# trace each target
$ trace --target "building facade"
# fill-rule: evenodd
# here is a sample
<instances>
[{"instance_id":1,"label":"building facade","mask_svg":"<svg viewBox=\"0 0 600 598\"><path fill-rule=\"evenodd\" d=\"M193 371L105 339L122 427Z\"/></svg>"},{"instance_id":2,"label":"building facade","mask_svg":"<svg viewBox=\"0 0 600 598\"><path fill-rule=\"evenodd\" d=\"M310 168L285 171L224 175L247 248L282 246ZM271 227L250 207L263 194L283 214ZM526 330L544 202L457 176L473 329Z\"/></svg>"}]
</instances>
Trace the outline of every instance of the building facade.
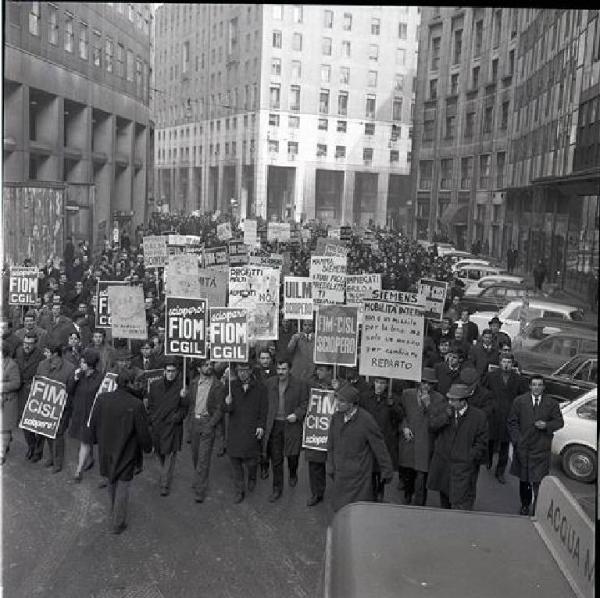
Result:
<instances>
[{"instance_id":1,"label":"building facade","mask_svg":"<svg viewBox=\"0 0 600 598\"><path fill-rule=\"evenodd\" d=\"M150 56L152 21L150 4L132 3L88 3L6 2L4 54L4 137L3 184L24 187L78 189L77 193L68 193L66 230L77 237L96 240L110 233L115 221L131 231L146 218L148 177L152 170L149 100Z\"/></svg>"},{"instance_id":2,"label":"building facade","mask_svg":"<svg viewBox=\"0 0 600 598\"><path fill-rule=\"evenodd\" d=\"M411 154L411 121L415 82L419 12L417 7L284 5L171 5L160 6L156 13L156 88L153 106L157 124L156 149L157 197L172 210L235 211L243 217L261 216L265 218L305 220L315 218L326 222L389 223L405 228Z\"/></svg>"}]
</instances>

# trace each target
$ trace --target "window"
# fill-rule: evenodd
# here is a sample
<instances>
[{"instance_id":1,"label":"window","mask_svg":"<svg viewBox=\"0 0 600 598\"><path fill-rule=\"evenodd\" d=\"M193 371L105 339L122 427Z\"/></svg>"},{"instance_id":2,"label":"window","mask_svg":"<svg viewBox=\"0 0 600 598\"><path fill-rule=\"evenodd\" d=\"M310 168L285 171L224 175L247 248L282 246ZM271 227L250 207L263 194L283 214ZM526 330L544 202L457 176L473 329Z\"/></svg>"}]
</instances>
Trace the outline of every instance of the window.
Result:
<instances>
[{"instance_id":1,"label":"window","mask_svg":"<svg viewBox=\"0 0 600 598\"><path fill-rule=\"evenodd\" d=\"M367 135L374 135L375 133L375 123L365 123L364 134Z\"/></svg>"},{"instance_id":2,"label":"window","mask_svg":"<svg viewBox=\"0 0 600 598\"><path fill-rule=\"evenodd\" d=\"M292 80L297 81L301 80L301 62L299 61L292 61L291 76Z\"/></svg>"},{"instance_id":3,"label":"window","mask_svg":"<svg viewBox=\"0 0 600 598\"><path fill-rule=\"evenodd\" d=\"M493 106L489 106L485 108L484 114L483 133L491 133L493 126Z\"/></svg>"},{"instance_id":4,"label":"window","mask_svg":"<svg viewBox=\"0 0 600 598\"><path fill-rule=\"evenodd\" d=\"M402 48L398 48L396 51L396 64L404 66L405 65L406 51L406 50Z\"/></svg>"},{"instance_id":5,"label":"window","mask_svg":"<svg viewBox=\"0 0 600 598\"><path fill-rule=\"evenodd\" d=\"M79 55L81 59L86 60L88 59L88 27L85 23L81 23L79 31Z\"/></svg>"},{"instance_id":6,"label":"window","mask_svg":"<svg viewBox=\"0 0 600 598\"><path fill-rule=\"evenodd\" d=\"M372 18L371 21L371 34L374 35L380 35L380 19L378 18Z\"/></svg>"},{"instance_id":7,"label":"window","mask_svg":"<svg viewBox=\"0 0 600 598\"><path fill-rule=\"evenodd\" d=\"M343 18L343 30L346 31L351 31L352 25L352 14L350 13L344 13Z\"/></svg>"},{"instance_id":8,"label":"window","mask_svg":"<svg viewBox=\"0 0 600 598\"><path fill-rule=\"evenodd\" d=\"M292 39L292 49L295 51L301 51L302 49L302 35L299 33L294 33Z\"/></svg>"},{"instance_id":9,"label":"window","mask_svg":"<svg viewBox=\"0 0 600 598\"><path fill-rule=\"evenodd\" d=\"M372 162L373 158L373 148L363 148L363 161L366 162Z\"/></svg>"},{"instance_id":10,"label":"window","mask_svg":"<svg viewBox=\"0 0 600 598\"><path fill-rule=\"evenodd\" d=\"M509 102L507 101L502 103L501 110L501 118L500 129L502 130L506 130L508 126L509 110Z\"/></svg>"},{"instance_id":11,"label":"window","mask_svg":"<svg viewBox=\"0 0 600 598\"><path fill-rule=\"evenodd\" d=\"M496 155L496 187L500 188L504 186L504 173L506 158L505 152L498 152Z\"/></svg>"},{"instance_id":12,"label":"window","mask_svg":"<svg viewBox=\"0 0 600 598\"><path fill-rule=\"evenodd\" d=\"M185 41L182 46L182 73L186 73L189 69L190 57L190 41Z\"/></svg>"},{"instance_id":13,"label":"window","mask_svg":"<svg viewBox=\"0 0 600 598\"><path fill-rule=\"evenodd\" d=\"M338 120L336 130L341 133L346 133L347 131L347 121L342 120Z\"/></svg>"},{"instance_id":14,"label":"window","mask_svg":"<svg viewBox=\"0 0 600 598\"><path fill-rule=\"evenodd\" d=\"M435 120L429 119L424 121L423 134L422 138L424 142L428 142L433 141L435 133Z\"/></svg>"},{"instance_id":15,"label":"window","mask_svg":"<svg viewBox=\"0 0 600 598\"><path fill-rule=\"evenodd\" d=\"M303 21L303 6L301 5L294 5L293 8L293 22L296 23L302 23Z\"/></svg>"},{"instance_id":16,"label":"window","mask_svg":"<svg viewBox=\"0 0 600 598\"><path fill-rule=\"evenodd\" d=\"M597 418L597 399L595 398L586 402L578 408L576 412L578 417L596 422ZM588 381L596 382L596 376L590 375ZM597 372L597 366L595 366L596 370Z\"/></svg>"},{"instance_id":17,"label":"window","mask_svg":"<svg viewBox=\"0 0 600 598\"><path fill-rule=\"evenodd\" d=\"M29 14L29 33L36 36L40 36L40 27L41 13L40 2L35 1L31 3Z\"/></svg>"},{"instance_id":18,"label":"window","mask_svg":"<svg viewBox=\"0 0 600 598\"><path fill-rule=\"evenodd\" d=\"M318 129L321 130L328 130L328 121L325 117L324 119L318 119Z\"/></svg>"},{"instance_id":19,"label":"window","mask_svg":"<svg viewBox=\"0 0 600 598\"><path fill-rule=\"evenodd\" d=\"M458 89L459 75L460 74L456 73L451 75L450 80L450 89L449 91L450 95L457 95L458 93Z\"/></svg>"},{"instance_id":20,"label":"window","mask_svg":"<svg viewBox=\"0 0 600 598\"><path fill-rule=\"evenodd\" d=\"M318 157L325 157L327 154L327 145L325 144L317 144L316 155Z\"/></svg>"},{"instance_id":21,"label":"window","mask_svg":"<svg viewBox=\"0 0 600 598\"><path fill-rule=\"evenodd\" d=\"M376 87L377 85L377 71L368 71L367 84L367 86L372 87Z\"/></svg>"},{"instance_id":22,"label":"window","mask_svg":"<svg viewBox=\"0 0 600 598\"><path fill-rule=\"evenodd\" d=\"M279 58L272 58L271 63L271 75L276 76L280 76L281 74L281 59Z\"/></svg>"},{"instance_id":23,"label":"window","mask_svg":"<svg viewBox=\"0 0 600 598\"><path fill-rule=\"evenodd\" d=\"M455 135L456 125L456 115L446 115L446 128L445 135L446 139L450 140L454 139Z\"/></svg>"},{"instance_id":24,"label":"window","mask_svg":"<svg viewBox=\"0 0 600 598\"><path fill-rule=\"evenodd\" d=\"M321 65L321 71L320 69L321 77L321 82L324 83L328 83L330 82L331 74L331 67L328 65Z\"/></svg>"},{"instance_id":25,"label":"window","mask_svg":"<svg viewBox=\"0 0 600 598\"><path fill-rule=\"evenodd\" d=\"M483 20L477 20L474 26L474 47L473 54L475 58L481 55L482 44L483 38Z\"/></svg>"},{"instance_id":26,"label":"window","mask_svg":"<svg viewBox=\"0 0 600 598\"><path fill-rule=\"evenodd\" d=\"M440 189L450 189L451 187L452 179L453 159L442 159L440 163Z\"/></svg>"},{"instance_id":27,"label":"window","mask_svg":"<svg viewBox=\"0 0 600 598\"><path fill-rule=\"evenodd\" d=\"M268 152L273 153L278 153L279 151L279 141L270 139L268 141Z\"/></svg>"},{"instance_id":28,"label":"window","mask_svg":"<svg viewBox=\"0 0 600 598\"><path fill-rule=\"evenodd\" d=\"M400 22L399 25L398 29L398 33L399 39L404 40L408 39L407 38L407 23Z\"/></svg>"},{"instance_id":29,"label":"window","mask_svg":"<svg viewBox=\"0 0 600 598\"><path fill-rule=\"evenodd\" d=\"M390 150L390 163L399 163L399 151L397 150Z\"/></svg>"},{"instance_id":30,"label":"window","mask_svg":"<svg viewBox=\"0 0 600 598\"><path fill-rule=\"evenodd\" d=\"M322 40L321 51L323 55L331 56L332 50L332 42L331 38L322 38Z\"/></svg>"},{"instance_id":31,"label":"window","mask_svg":"<svg viewBox=\"0 0 600 598\"><path fill-rule=\"evenodd\" d=\"M281 31L273 31L272 36L272 47L275 48L281 48L282 46L282 35Z\"/></svg>"},{"instance_id":32,"label":"window","mask_svg":"<svg viewBox=\"0 0 600 598\"><path fill-rule=\"evenodd\" d=\"M58 45L58 11L57 7L51 4L48 4L48 42L53 45Z\"/></svg>"},{"instance_id":33,"label":"window","mask_svg":"<svg viewBox=\"0 0 600 598\"><path fill-rule=\"evenodd\" d=\"M100 67L101 65L102 46L101 37L101 33L97 30L93 30L93 62L94 66Z\"/></svg>"},{"instance_id":34,"label":"window","mask_svg":"<svg viewBox=\"0 0 600 598\"><path fill-rule=\"evenodd\" d=\"M375 118L376 108L376 96L372 95L367 95L366 99L365 110L365 118Z\"/></svg>"},{"instance_id":35,"label":"window","mask_svg":"<svg viewBox=\"0 0 600 598\"><path fill-rule=\"evenodd\" d=\"M127 50L127 63L126 67L127 71L127 80L129 81L133 81L134 79L134 58L133 53L131 50Z\"/></svg>"},{"instance_id":36,"label":"window","mask_svg":"<svg viewBox=\"0 0 600 598\"><path fill-rule=\"evenodd\" d=\"M514 61L515 53L514 49L510 50L509 54L508 65L507 75L513 75L514 71Z\"/></svg>"},{"instance_id":37,"label":"window","mask_svg":"<svg viewBox=\"0 0 600 598\"><path fill-rule=\"evenodd\" d=\"M280 115L275 113L270 113L269 116L269 126L279 127L280 121Z\"/></svg>"},{"instance_id":38,"label":"window","mask_svg":"<svg viewBox=\"0 0 600 598\"><path fill-rule=\"evenodd\" d=\"M480 68L481 67L477 66L472 69L472 82L471 89L477 89L479 85L479 78Z\"/></svg>"},{"instance_id":39,"label":"window","mask_svg":"<svg viewBox=\"0 0 600 598\"><path fill-rule=\"evenodd\" d=\"M470 190L471 186L472 175L473 167L473 157L465 157L461 159L461 173L460 190Z\"/></svg>"},{"instance_id":40,"label":"window","mask_svg":"<svg viewBox=\"0 0 600 598\"><path fill-rule=\"evenodd\" d=\"M351 43L348 41L342 41L342 57L349 58L351 55Z\"/></svg>"},{"instance_id":41,"label":"window","mask_svg":"<svg viewBox=\"0 0 600 598\"><path fill-rule=\"evenodd\" d=\"M339 74L340 72L339 80L340 84L347 85L349 84L350 69L347 67L340 67L340 69Z\"/></svg>"},{"instance_id":42,"label":"window","mask_svg":"<svg viewBox=\"0 0 600 598\"><path fill-rule=\"evenodd\" d=\"M319 98L319 113L324 114L329 114L329 90L320 89Z\"/></svg>"},{"instance_id":43,"label":"window","mask_svg":"<svg viewBox=\"0 0 600 598\"><path fill-rule=\"evenodd\" d=\"M117 75L123 78L125 77L125 50L123 44L117 44Z\"/></svg>"},{"instance_id":44,"label":"window","mask_svg":"<svg viewBox=\"0 0 600 598\"><path fill-rule=\"evenodd\" d=\"M480 156L479 171L479 188L483 189L487 189L489 187L490 167L490 154L485 154Z\"/></svg>"},{"instance_id":45,"label":"window","mask_svg":"<svg viewBox=\"0 0 600 598\"><path fill-rule=\"evenodd\" d=\"M497 82L498 72L498 59L493 59L491 65L491 80L493 83Z\"/></svg>"},{"instance_id":46,"label":"window","mask_svg":"<svg viewBox=\"0 0 600 598\"><path fill-rule=\"evenodd\" d=\"M272 109L280 109L280 85L270 85L270 100L269 107Z\"/></svg>"},{"instance_id":47,"label":"window","mask_svg":"<svg viewBox=\"0 0 600 598\"><path fill-rule=\"evenodd\" d=\"M375 44L371 44L369 47L369 59L373 61L377 61L379 56L379 46Z\"/></svg>"},{"instance_id":48,"label":"window","mask_svg":"<svg viewBox=\"0 0 600 598\"><path fill-rule=\"evenodd\" d=\"M433 100L437 99L437 86L438 80L434 79L429 81L429 100Z\"/></svg>"},{"instance_id":49,"label":"window","mask_svg":"<svg viewBox=\"0 0 600 598\"><path fill-rule=\"evenodd\" d=\"M461 28L460 30L455 30L454 33L453 60L453 64L459 64L461 60L462 54L462 34L463 32Z\"/></svg>"},{"instance_id":50,"label":"window","mask_svg":"<svg viewBox=\"0 0 600 598\"><path fill-rule=\"evenodd\" d=\"M393 142L397 141L400 136L401 138L401 129L400 125L392 124L391 129L391 134L390 138Z\"/></svg>"},{"instance_id":51,"label":"window","mask_svg":"<svg viewBox=\"0 0 600 598\"><path fill-rule=\"evenodd\" d=\"M294 156L298 155L298 149L299 147L298 142L292 141L288 141L287 146L289 155L294 155Z\"/></svg>"},{"instance_id":52,"label":"window","mask_svg":"<svg viewBox=\"0 0 600 598\"><path fill-rule=\"evenodd\" d=\"M338 92L338 114L345 116L347 115L348 97L348 92Z\"/></svg>"},{"instance_id":53,"label":"window","mask_svg":"<svg viewBox=\"0 0 600 598\"><path fill-rule=\"evenodd\" d=\"M439 70L440 60L441 37L436 37L432 38L431 45L431 59L430 70Z\"/></svg>"},{"instance_id":54,"label":"window","mask_svg":"<svg viewBox=\"0 0 600 598\"><path fill-rule=\"evenodd\" d=\"M418 182L419 189L425 189L423 190L431 189L432 179L433 165L433 161L429 160L423 160L419 162L419 184Z\"/></svg>"},{"instance_id":55,"label":"window","mask_svg":"<svg viewBox=\"0 0 600 598\"><path fill-rule=\"evenodd\" d=\"M405 79L403 74L396 74L394 80L394 91L403 91Z\"/></svg>"},{"instance_id":56,"label":"window","mask_svg":"<svg viewBox=\"0 0 600 598\"><path fill-rule=\"evenodd\" d=\"M295 115L289 115L288 118L288 127L291 128L299 128L300 122L300 117Z\"/></svg>"},{"instance_id":57,"label":"window","mask_svg":"<svg viewBox=\"0 0 600 598\"><path fill-rule=\"evenodd\" d=\"M346 146L336 146L335 153L335 158L345 158L346 156Z\"/></svg>"},{"instance_id":58,"label":"window","mask_svg":"<svg viewBox=\"0 0 600 598\"><path fill-rule=\"evenodd\" d=\"M272 18L275 20L282 20L283 18L283 5L278 4L274 4L273 6L272 4Z\"/></svg>"},{"instance_id":59,"label":"window","mask_svg":"<svg viewBox=\"0 0 600 598\"><path fill-rule=\"evenodd\" d=\"M500 37L502 26L502 9L494 11L493 35L493 47L496 48L500 45Z\"/></svg>"},{"instance_id":60,"label":"window","mask_svg":"<svg viewBox=\"0 0 600 598\"><path fill-rule=\"evenodd\" d=\"M394 97L392 105L392 120L397 121L402 120L402 111L403 97Z\"/></svg>"},{"instance_id":61,"label":"window","mask_svg":"<svg viewBox=\"0 0 600 598\"><path fill-rule=\"evenodd\" d=\"M292 85L290 88L290 105L289 109L292 111L300 111L300 93L301 89L300 86Z\"/></svg>"},{"instance_id":62,"label":"window","mask_svg":"<svg viewBox=\"0 0 600 598\"><path fill-rule=\"evenodd\" d=\"M326 28L332 28L333 26L333 11L329 10L325 10L324 13L324 25L322 25Z\"/></svg>"},{"instance_id":63,"label":"window","mask_svg":"<svg viewBox=\"0 0 600 598\"><path fill-rule=\"evenodd\" d=\"M135 12L134 5L133 3L129 3L128 6L128 17L129 21L134 22L134 16Z\"/></svg>"},{"instance_id":64,"label":"window","mask_svg":"<svg viewBox=\"0 0 600 598\"><path fill-rule=\"evenodd\" d=\"M114 45L113 41L106 37L105 44L105 60L106 68L107 72L113 72L113 63Z\"/></svg>"}]
</instances>

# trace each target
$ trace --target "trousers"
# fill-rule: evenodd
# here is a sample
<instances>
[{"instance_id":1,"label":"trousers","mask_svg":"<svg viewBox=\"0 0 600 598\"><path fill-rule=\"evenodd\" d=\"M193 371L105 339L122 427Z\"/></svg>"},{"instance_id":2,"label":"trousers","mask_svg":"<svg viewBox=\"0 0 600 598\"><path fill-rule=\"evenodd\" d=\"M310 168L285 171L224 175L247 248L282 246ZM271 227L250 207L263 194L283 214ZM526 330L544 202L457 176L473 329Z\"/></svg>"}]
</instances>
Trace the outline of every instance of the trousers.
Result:
<instances>
[{"instance_id":1,"label":"trousers","mask_svg":"<svg viewBox=\"0 0 600 598\"><path fill-rule=\"evenodd\" d=\"M239 494L244 494L246 489L245 478L245 470L247 474L248 481L256 481L258 462L258 457L246 458L230 457L230 459L232 466L232 477L235 491Z\"/></svg>"},{"instance_id":2,"label":"trousers","mask_svg":"<svg viewBox=\"0 0 600 598\"><path fill-rule=\"evenodd\" d=\"M204 417L200 418L193 418L191 425L191 442L192 460L194 468L194 478L193 487L197 495L202 496L206 493L208 486L208 481L213 447L215 439L215 428L209 424L209 417Z\"/></svg>"},{"instance_id":3,"label":"trousers","mask_svg":"<svg viewBox=\"0 0 600 598\"><path fill-rule=\"evenodd\" d=\"M65 449L65 442L64 433L62 434L57 434L55 439L46 438L50 453L49 460L53 462L54 466L58 468L63 468Z\"/></svg>"},{"instance_id":4,"label":"trousers","mask_svg":"<svg viewBox=\"0 0 600 598\"><path fill-rule=\"evenodd\" d=\"M108 489L110 504L110 518L112 527L116 529L126 523L128 509L130 481L125 481L117 480L108 484Z\"/></svg>"},{"instance_id":5,"label":"trousers","mask_svg":"<svg viewBox=\"0 0 600 598\"><path fill-rule=\"evenodd\" d=\"M160 473L159 484L161 489L169 489L171 485L177 458L177 452L173 452L167 455L158 455L160 463Z\"/></svg>"},{"instance_id":6,"label":"trousers","mask_svg":"<svg viewBox=\"0 0 600 598\"><path fill-rule=\"evenodd\" d=\"M498 460L496 468L496 475L504 474L508 461L509 449L510 443L507 439L507 441L500 441L498 444ZM492 463L493 457L496 447L497 440L490 440L488 444L488 457L489 463Z\"/></svg>"},{"instance_id":7,"label":"trousers","mask_svg":"<svg viewBox=\"0 0 600 598\"><path fill-rule=\"evenodd\" d=\"M312 496L320 498L324 496L326 485L326 463L308 461L309 469L309 483Z\"/></svg>"},{"instance_id":8,"label":"trousers","mask_svg":"<svg viewBox=\"0 0 600 598\"><path fill-rule=\"evenodd\" d=\"M267 456L271 459L273 471L273 490L282 490L284 477L284 464L285 428L285 422L278 420L274 420L273 427L269 439L267 450ZM289 477L297 477L298 459L298 455L287 456L288 463Z\"/></svg>"},{"instance_id":9,"label":"trousers","mask_svg":"<svg viewBox=\"0 0 600 598\"><path fill-rule=\"evenodd\" d=\"M418 471L414 469L401 466L400 471L404 484L404 492L405 500L419 506L425 506L427 499L427 484L428 472Z\"/></svg>"}]
</instances>

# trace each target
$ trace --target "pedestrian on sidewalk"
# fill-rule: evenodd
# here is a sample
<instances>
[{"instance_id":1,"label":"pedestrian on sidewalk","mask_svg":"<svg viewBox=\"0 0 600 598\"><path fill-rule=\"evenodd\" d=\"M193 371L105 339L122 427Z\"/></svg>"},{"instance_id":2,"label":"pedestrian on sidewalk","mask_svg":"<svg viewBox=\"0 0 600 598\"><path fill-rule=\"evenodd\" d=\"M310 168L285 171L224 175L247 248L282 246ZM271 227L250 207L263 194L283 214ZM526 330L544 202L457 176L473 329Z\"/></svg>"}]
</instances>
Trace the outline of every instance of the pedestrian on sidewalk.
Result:
<instances>
[{"instance_id":1,"label":"pedestrian on sidewalk","mask_svg":"<svg viewBox=\"0 0 600 598\"><path fill-rule=\"evenodd\" d=\"M536 289L541 291L544 282L547 276L547 268L543 259L539 259L537 264L533 270L534 284Z\"/></svg>"}]
</instances>

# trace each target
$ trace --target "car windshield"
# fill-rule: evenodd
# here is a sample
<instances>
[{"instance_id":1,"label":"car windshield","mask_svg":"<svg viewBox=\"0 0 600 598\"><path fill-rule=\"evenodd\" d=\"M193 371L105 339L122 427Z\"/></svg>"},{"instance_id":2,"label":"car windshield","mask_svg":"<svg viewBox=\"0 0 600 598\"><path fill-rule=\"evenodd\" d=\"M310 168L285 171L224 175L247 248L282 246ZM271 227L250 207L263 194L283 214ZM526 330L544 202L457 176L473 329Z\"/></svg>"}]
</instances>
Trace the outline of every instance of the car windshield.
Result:
<instances>
[{"instance_id":1,"label":"car windshield","mask_svg":"<svg viewBox=\"0 0 600 598\"><path fill-rule=\"evenodd\" d=\"M584 358L577 356L575 358L570 360L564 364L556 371L556 375L564 376L568 377L572 377L579 367L580 367Z\"/></svg>"}]
</instances>

